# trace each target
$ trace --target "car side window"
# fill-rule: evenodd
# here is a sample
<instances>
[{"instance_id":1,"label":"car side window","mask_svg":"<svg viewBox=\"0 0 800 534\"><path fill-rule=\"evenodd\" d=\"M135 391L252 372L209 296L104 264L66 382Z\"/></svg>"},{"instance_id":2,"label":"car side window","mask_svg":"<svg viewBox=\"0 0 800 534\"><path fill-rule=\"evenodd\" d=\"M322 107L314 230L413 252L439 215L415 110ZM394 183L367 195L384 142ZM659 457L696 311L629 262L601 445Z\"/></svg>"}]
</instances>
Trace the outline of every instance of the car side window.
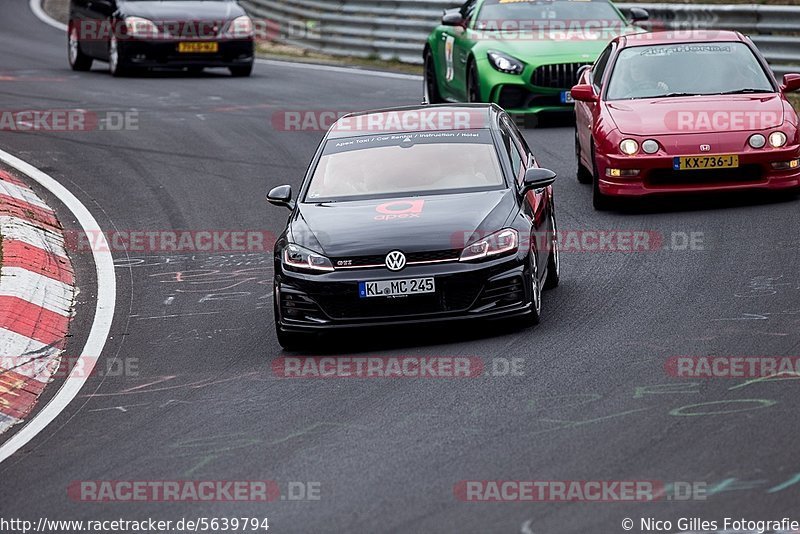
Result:
<instances>
[{"instance_id":1,"label":"car side window","mask_svg":"<svg viewBox=\"0 0 800 534\"><path fill-rule=\"evenodd\" d=\"M599 91L605 70L612 52L612 45L608 45L598 58L594 65L591 75L592 77L592 83L595 89Z\"/></svg>"},{"instance_id":2,"label":"car side window","mask_svg":"<svg viewBox=\"0 0 800 534\"><path fill-rule=\"evenodd\" d=\"M510 158L512 169L516 183L520 186L525 173L526 162L523 155L523 151L519 145L519 141L515 137L514 133L507 120L503 120L501 130L504 144Z\"/></svg>"},{"instance_id":3,"label":"car side window","mask_svg":"<svg viewBox=\"0 0 800 534\"><path fill-rule=\"evenodd\" d=\"M470 21L475 12L475 9L477 5L477 0L469 0L463 4L460 11L463 19L468 22Z\"/></svg>"}]
</instances>

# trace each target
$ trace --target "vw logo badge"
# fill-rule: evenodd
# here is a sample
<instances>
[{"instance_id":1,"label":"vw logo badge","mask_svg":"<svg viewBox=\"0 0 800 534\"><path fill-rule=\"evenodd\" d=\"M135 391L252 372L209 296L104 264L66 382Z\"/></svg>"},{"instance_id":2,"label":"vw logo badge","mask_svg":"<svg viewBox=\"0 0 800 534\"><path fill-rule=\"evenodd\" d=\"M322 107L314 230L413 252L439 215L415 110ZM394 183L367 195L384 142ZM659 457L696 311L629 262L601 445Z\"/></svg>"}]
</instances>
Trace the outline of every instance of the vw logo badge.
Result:
<instances>
[{"instance_id":1,"label":"vw logo badge","mask_svg":"<svg viewBox=\"0 0 800 534\"><path fill-rule=\"evenodd\" d=\"M700 151L703 152L708 152L711 150L711 146L707 144L701 144L700 147Z\"/></svg>"},{"instance_id":2,"label":"vw logo badge","mask_svg":"<svg viewBox=\"0 0 800 534\"><path fill-rule=\"evenodd\" d=\"M391 271L399 271L403 269L406 265L406 257L402 252L398 251L392 251L386 256L385 263L386 267Z\"/></svg>"}]
</instances>

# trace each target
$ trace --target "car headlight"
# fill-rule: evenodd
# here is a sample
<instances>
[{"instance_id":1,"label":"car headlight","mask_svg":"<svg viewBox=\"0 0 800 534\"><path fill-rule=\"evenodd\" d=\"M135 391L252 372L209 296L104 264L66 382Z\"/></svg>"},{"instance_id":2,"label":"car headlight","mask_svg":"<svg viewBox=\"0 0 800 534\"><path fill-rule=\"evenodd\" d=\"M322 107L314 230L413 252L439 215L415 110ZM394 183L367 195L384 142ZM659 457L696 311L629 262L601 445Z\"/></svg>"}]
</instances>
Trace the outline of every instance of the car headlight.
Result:
<instances>
[{"instance_id":1,"label":"car headlight","mask_svg":"<svg viewBox=\"0 0 800 534\"><path fill-rule=\"evenodd\" d=\"M236 38L243 39L252 37L254 33L254 27L252 19L248 16L244 15L236 18L229 25L226 34L231 37Z\"/></svg>"},{"instance_id":2,"label":"car headlight","mask_svg":"<svg viewBox=\"0 0 800 534\"><path fill-rule=\"evenodd\" d=\"M754 134L749 138L748 143L752 148L759 149L764 147L766 143L766 139L763 135L759 134Z\"/></svg>"},{"instance_id":3,"label":"car headlight","mask_svg":"<svg viewBox=\"0 0 800 534\"><path fill-rule=\"evenodd\" d=\"M783 132L779 131L774 131L769 136L769 143L773 148L777 148L781 147L785 145L787 141L787 136Z\"/></svg>"},{"instance_id":4,"label":"car headlight","mask_svg":"<svg viewBox=\"0 0 800 534\"><path fill-rule=\"evenodd\" d=\"M159 36L160 32L157 26L153 21L140 17L131 16L124 19L126 34L129 36L139 38L154 38Z\"/></svg>"},{"instance_id":5,"label":"car headlight","mask_svg":"<svg viewBox=\"0 0 800 534\"><path fill-rule=\"evenodd\" d=\"M497 70L505 73L514 74L521 74L524 69L525 64L519 60L509 55L496 51L488 51L487 54L490 64Z\"/></svg>"},{"instance_id":6,"label":"car headlight","mask_svg":"<svg viewBox=\"0 0 800 534\"><path fill-rule=\"evenodd\" d=\"M658 143L655 140L649 139L642 143L642 150L648 154L652 154L656 153L659 149Z\"/></svg>"},{"instance_id":7,"label":"car headlight","mask_svg":"<svg viewBox=\"0 0 800 534\"><path fill-rule=\"evenodd\" d=\"M517 251L519 244L518 232L513 229L505 229L490 235L464 248L458 261L471 261Z\"/></svg>"},{"instance_id":8,"label":"car headlight","mask_svg":"<svg viewBox=\"0 0 800 534\"><path fill-rule=\"evenodd\" d=\"M303 247L293 244L289 244L284 248L283 255L283 264L288 267L298 270L302 270L316 272L327 272L335 270L331 260L324 256Z\"/></svg>"},{"instance_id":9,"label":"car headlight","mask_svg":"<svg viewBox=\"0 0 800 534\"><path fill-rule=\"evenodd\" d=\"M639 148L638 144L635 140L631 139L625 139L620 143L619 147L622 152L627 155L633 155L637 153Z\"/></svg>"}]
</instances>

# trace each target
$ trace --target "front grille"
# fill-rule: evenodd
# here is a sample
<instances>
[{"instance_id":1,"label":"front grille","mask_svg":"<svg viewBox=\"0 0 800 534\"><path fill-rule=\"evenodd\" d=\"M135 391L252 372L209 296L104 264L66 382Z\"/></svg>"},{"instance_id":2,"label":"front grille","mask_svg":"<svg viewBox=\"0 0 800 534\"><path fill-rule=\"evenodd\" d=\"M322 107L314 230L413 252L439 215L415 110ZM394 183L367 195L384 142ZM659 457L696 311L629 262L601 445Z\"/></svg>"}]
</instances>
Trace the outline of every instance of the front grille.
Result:
<instances>
[{"instance_id":1,"label":"front grille","mask_svg":"<svg viewBox=\"0 0 800 534\"><path fill-rule=\"evenodd\" d=\"M407 264L421 262L431 262L440 261L457 260L461 251L459 250L441 250L439 251L432 251L408 253L406 255ZM333 265L340 268L344 266L353 267L358 267L379 265L384 266L386 254L376 255L349 257L342 257L332 258Z\"/></svg>"},{"instance_id":2,"label":"front grille","mask_svg":"<svg viewBox=\"0 0 800 534\"><path fill-rule=\"evenodd\" d=\"M686 170L678 171L667 169L657 169L650 172L647 178L647 182L653 185L693 185L712 184L728 182L760 182L763 178L763 173L760 165L744 165L737 168L725 169Z\"/></svg>"},{"instance_id":3,"label":"front grille","mask_svg":"<svg viewBox=\"0 0 800 534\"><path fill-rule=\"evenodd\" d=\"M436 293L394 298L377 297L373 298L359 298L357 284L337 286L335 292L312 296L329 316L335 319L375 319L383 317L393 318L403 316L431 314L465 311L472 305L481 289L481 279L474 276L455 275L453 276L436 278Z\"/></svg>"},{"instance_id":4,"label":"front grille","mask_svg":"<svg viewBox=\"0 0 800 534\"><path fill-rule=\"evenodd\" d=\"M565 106L561 101L560 94L549 95L534 93L521 86L509 85L505 85L501 87L498 97L498 105L505 109L522 109L536 107L542 107Z\"/></svg>"},{"instance_id":5,"label":"front grille","mask_svg":"<svg viewBox=\"0 0 800 534\"><path fill-rule=\"evenodd\" d=\"M561 63L557 64L543 65L535 69L531 81L534 86L566 90L571 88L578 83L578 78L577 71L588 63Z\"/></svg>"}]
</instances>

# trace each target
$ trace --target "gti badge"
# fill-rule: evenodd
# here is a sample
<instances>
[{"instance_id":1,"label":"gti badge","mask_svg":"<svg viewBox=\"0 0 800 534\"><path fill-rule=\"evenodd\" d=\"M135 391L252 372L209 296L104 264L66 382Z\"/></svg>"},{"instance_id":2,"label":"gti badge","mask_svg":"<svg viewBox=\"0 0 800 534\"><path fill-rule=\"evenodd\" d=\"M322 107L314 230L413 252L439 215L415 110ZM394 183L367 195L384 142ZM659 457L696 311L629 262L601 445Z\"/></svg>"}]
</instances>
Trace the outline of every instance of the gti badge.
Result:
<instances>
[{"instance_id":1,"label":"gti badge","mask_svg":"<svg viewBox=\"0 0 800 534\"><path fill-rule=\"evenodd\" d=\"M699 146L701 152L708 152L711 150L711 146L707 144L701 144L700 147Z\"/></svg>"},{"instance_id":2,"label":"gti badge","mask_svg":"<svg viewBox=\"0 0 800 534\"><path fill-rule=\"evenodd\" d=\"M392 251L386 256L385 263L386 267L391 271L399 271L403 269L406 265L406 257L402 252L398 251Z\"/></svg>"}]
</instances>

